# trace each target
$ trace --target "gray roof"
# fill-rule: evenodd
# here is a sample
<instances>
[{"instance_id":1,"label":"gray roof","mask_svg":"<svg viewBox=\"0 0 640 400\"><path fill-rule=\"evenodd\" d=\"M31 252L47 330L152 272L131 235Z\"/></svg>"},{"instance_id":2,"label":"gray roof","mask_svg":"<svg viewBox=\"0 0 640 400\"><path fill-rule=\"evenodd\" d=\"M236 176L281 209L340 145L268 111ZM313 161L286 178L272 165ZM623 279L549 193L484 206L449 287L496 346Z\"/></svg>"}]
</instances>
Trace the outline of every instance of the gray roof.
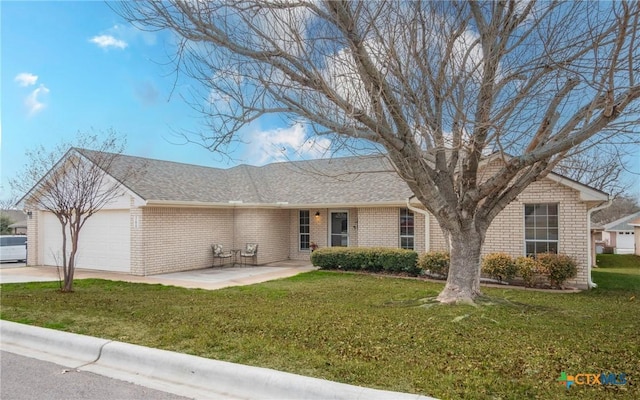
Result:
<instances>
[{"instance_id":1,"label":"gray roof","mask_svg":"<svg viewBox=\"0 0 640 400\"><path fill-rule=\"evenodd\" d=\"M144 172L136 180L123 183L133 192L146 201L215 203L241 201L246 204L256 204L273 205L286 202L291 205L395 203L402 204L413 194L406 184L393 170L391 165L384 156L378 155L274 163L259 167L246 165L241 165L226 169L216 168L143 158L119 154L114 162L112 176L117 179L133 168ZM75 149L91 160L95 152L83 149Z\"/></svg>"},{"instance_id":2,"label":"gray roof","mask_svg":"<svg viewBox=\"0 0 640 400\"><path fill-rule=\"evenodd\" d=\"M605 231L633 231L635 226L630 225L631 222L640 217L640 212L636 212L636 213L628 215L619 219L604 225Z\"/></svg>"}]
</instances>

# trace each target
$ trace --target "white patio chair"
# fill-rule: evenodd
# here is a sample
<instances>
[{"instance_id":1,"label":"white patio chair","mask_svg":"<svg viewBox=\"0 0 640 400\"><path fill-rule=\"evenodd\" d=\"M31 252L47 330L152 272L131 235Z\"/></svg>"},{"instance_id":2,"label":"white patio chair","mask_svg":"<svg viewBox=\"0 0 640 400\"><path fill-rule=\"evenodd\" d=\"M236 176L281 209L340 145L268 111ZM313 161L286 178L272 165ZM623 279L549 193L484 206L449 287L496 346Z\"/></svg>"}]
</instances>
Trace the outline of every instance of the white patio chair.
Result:
<instances>
[{"instance_id":1,"label":"white patio chair","mask_svg":"<svg viewBox=\"0 0 640 400\"><path fill-rule=\"evenodd\" d=\"M241 258L242 262L242 265L246 265L246 261L244 261L248 258L255 259L257 265L257 258L258 244L256 243L247 243L245 247L240 253Z\"/></svg>"},{"instance_id":2,"label":"white patio chair","mask_svg":"<svg viewBox=\"0 0 640 400\"><path fill-rule=\"evenodd\" d=\"M233 253L229 252L225 252L222 245L220 244L213 244L212 247L211 245L214 259L214 268L216 265L216 259L220 260L220 262L219 266L223 266L225 258L226 259L231 259Z\"/></svg>"}]
</instances>

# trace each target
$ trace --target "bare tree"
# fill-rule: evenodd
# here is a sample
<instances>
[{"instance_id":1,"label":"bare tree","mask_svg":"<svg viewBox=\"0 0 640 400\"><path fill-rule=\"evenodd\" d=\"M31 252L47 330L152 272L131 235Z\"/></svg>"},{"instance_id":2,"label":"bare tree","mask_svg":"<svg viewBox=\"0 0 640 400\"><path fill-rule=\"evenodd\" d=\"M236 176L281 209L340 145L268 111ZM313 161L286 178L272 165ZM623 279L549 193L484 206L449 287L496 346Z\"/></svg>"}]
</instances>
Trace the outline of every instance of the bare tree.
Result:
<instances>
[{"instance_id":1,"label":"bare tree","mask_svg":"<svg viewBox=\"0 0 640 400\"><path fill-rule=\"evenodd\" d=\"M611 146L600 146L564 159L555 167L555 172L592 187L610 194L611 196L616 197L623 195L631 186L631 183L623 178L624 166L626 162L626 154L620 154L619 149Z\"/></svg>"},{"instance_id":2,"label":"bare tree","mask_svg":"<svg viewBox=\"0 0 640 400\"><path fill-rule=\"evenodd\" d=\"M592 223L603 225L639 211L640 211L640 204L638 204L638 200L632 197L625 195L620 195L614 199L610 207L594 212L592 216Z\"/></svg>"},{"instance_id":3,"label":"bare tree","mask_svg":"<svg viewBox=\"0 0 640 400\"><path fill-rule=\"evenodd\" d=\"M74 275L81 231L88 219L111 202L123 194L122 183L129 181L140 172L136 171L118 171L119 182L109 176L115 168L115 162L124 149L125 141L112 131L104 137L94 134L79 134L75 148L65 144L61 144L51 151L41 146L35 150L27 152L28 163L18 177L9 182L16 191L25 194L21 201L26 209L45 210L55 215L60 223L62 242L61 266L63 270L63 279L62 292L72 292ZM85 149L93 149L90 153Z\"/></svg>"},{"instance_id":4,"label":"bare tree","mask_svg":"<svg viewBox=\"0 0 640 400\"><path fill-rule=\"evenodd\" d=\"M451 266L446 286L438 297L441 302L472 302L480 293L480 253L489 225L496 215L532 182L542 178L566 158L583 149L613 138L638 142L631 125L637 123L640 86L636 80L640 58L638 30L640 10L639 2L445 1L317 1L313 0L169 1L120 2L115 11L142 29L170 30L178 37L175 70L199 81L190 103L210 118L208 129L198 140L209 149L223 151L245 124L271 113L307 123L315 134L330 137L336 145L357 150L368 145L386 154L401 178L405 180L419 201L433 214L451 240ZM499 169L483 172L487 154L499 152L504 162Z\"/></svg>"}]
</instances>

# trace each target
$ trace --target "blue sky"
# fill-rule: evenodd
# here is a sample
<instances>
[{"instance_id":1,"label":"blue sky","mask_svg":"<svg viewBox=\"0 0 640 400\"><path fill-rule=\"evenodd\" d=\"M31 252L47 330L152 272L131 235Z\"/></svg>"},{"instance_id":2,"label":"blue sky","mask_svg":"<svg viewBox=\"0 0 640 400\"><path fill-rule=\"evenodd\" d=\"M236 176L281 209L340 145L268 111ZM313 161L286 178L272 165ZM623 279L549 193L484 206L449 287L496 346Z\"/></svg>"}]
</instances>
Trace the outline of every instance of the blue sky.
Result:
<instances>
[{"instance_id":1,"label":"blue sky","mask_svg":"<svg viewBox=\"0 0 640 400\"><path fill-rule=\"evenodd\" d=\"M195 131L202 127L200 116L180 98L180 92L187 93L185 83L181 83L172 94L175 78L166 56L171 53L172 40L168 33L143 32L126 23L102 1L66 2L1 1L0 5L1 25L1 152L2 199L10 196L9 179L14 177L25 164L24 154L28 149L40 144L52 148L62 141L72 141L78 131L104 131L112 129L127 137L126 154L182 162L221 167L244 163L257 165L293 157L292 151L285 155L279 149L301 147L308 135L302 126L282 126L280 122L263 120L244 128L243 138L251 144L236 147L231 161L193 144L177 145L180 140L175 131Z\"/></svg>"},{"instance_id":2,"label":"blue sky","mask_svg":"<svg viewBox=\"0 0 640 400\"><path fill-rule=\"evenodd\" d=\"M28 149L41 144L50 149L62 141L72 141L78 131L104 131L112 129L127 137L125 154L219 167L228 167L241 163L260 165L274 161L297 158L300 153L294 154L294 149L302 149L302 158L313 158L320 154L317 148L307 145L307 132L302 125L284 126L280 120L263 119L242 129L242 139L249 144L236 147L231 161L194 144L176 145L181 140L173 133L177 131L196 131L202 127L200 116L183 101L179 94L187 94L189 82L179 82L174 91L175 75L167 62L172 50L172 38L169 33L143 32L126 23L102 1L52 1L46 2L24 1L0 1L1 39L0 45L2 65L0 77L1 179L0 199L8 198L11 193L8 181L20 171L25 163L24 154ZM639 177L627 173L626 179L634 182L631 193L640 198ZM629 165L636 173L640 172L640 157L631 158ZM288 149L284 155L281 148Z\"/></svg>"}]
</instances>

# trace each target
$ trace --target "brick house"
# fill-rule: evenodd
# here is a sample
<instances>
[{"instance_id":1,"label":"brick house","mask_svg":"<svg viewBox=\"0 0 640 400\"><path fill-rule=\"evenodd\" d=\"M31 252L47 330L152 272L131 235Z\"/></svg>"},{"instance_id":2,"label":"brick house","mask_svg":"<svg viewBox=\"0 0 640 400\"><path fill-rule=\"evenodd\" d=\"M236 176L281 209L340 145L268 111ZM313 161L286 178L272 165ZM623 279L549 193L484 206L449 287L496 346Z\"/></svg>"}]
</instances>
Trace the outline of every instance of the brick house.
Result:
<instances>
[{"instance_id":1,"label":"brick house","mask_svg":"<svg viewBox=\"0 0 640 400\"><path fill-rule=\"evenodd\" d=\"M89 219L82 232L77 265L81 268L121 271L136 275L148 275L209 267L213 265L212 243L220 243L227 249L241 248L248 242L260 243L256 263L262 264L291 259L309 260L311 243L320 246L379 246L411 248L419 252L445 249L445 239L436 219L420 207L407 186L396 174L383 156L367 156L275 163L259 167L240 165L226 170L122 155L118 157L112 176L117 180L119 172L132 168L145 170L138 181L124 184L122 196ZM609 195L554 173L531 185L495 219L487 235L483 253L501 251L517 256L539 252L555 251L573 256L579 263L579 273L573 284L580 287L588 287L591 261L589 251L588 210L605 202ZM28 261L30 265L56 265L61 247L58 221L52 214L30 207L28 192L23 199L26 211L32 211L28 220ZM93 151L73 149L90 162ZM496 167L497 160L487 162L486 168Z\"/></svg>"}]
</instances>

